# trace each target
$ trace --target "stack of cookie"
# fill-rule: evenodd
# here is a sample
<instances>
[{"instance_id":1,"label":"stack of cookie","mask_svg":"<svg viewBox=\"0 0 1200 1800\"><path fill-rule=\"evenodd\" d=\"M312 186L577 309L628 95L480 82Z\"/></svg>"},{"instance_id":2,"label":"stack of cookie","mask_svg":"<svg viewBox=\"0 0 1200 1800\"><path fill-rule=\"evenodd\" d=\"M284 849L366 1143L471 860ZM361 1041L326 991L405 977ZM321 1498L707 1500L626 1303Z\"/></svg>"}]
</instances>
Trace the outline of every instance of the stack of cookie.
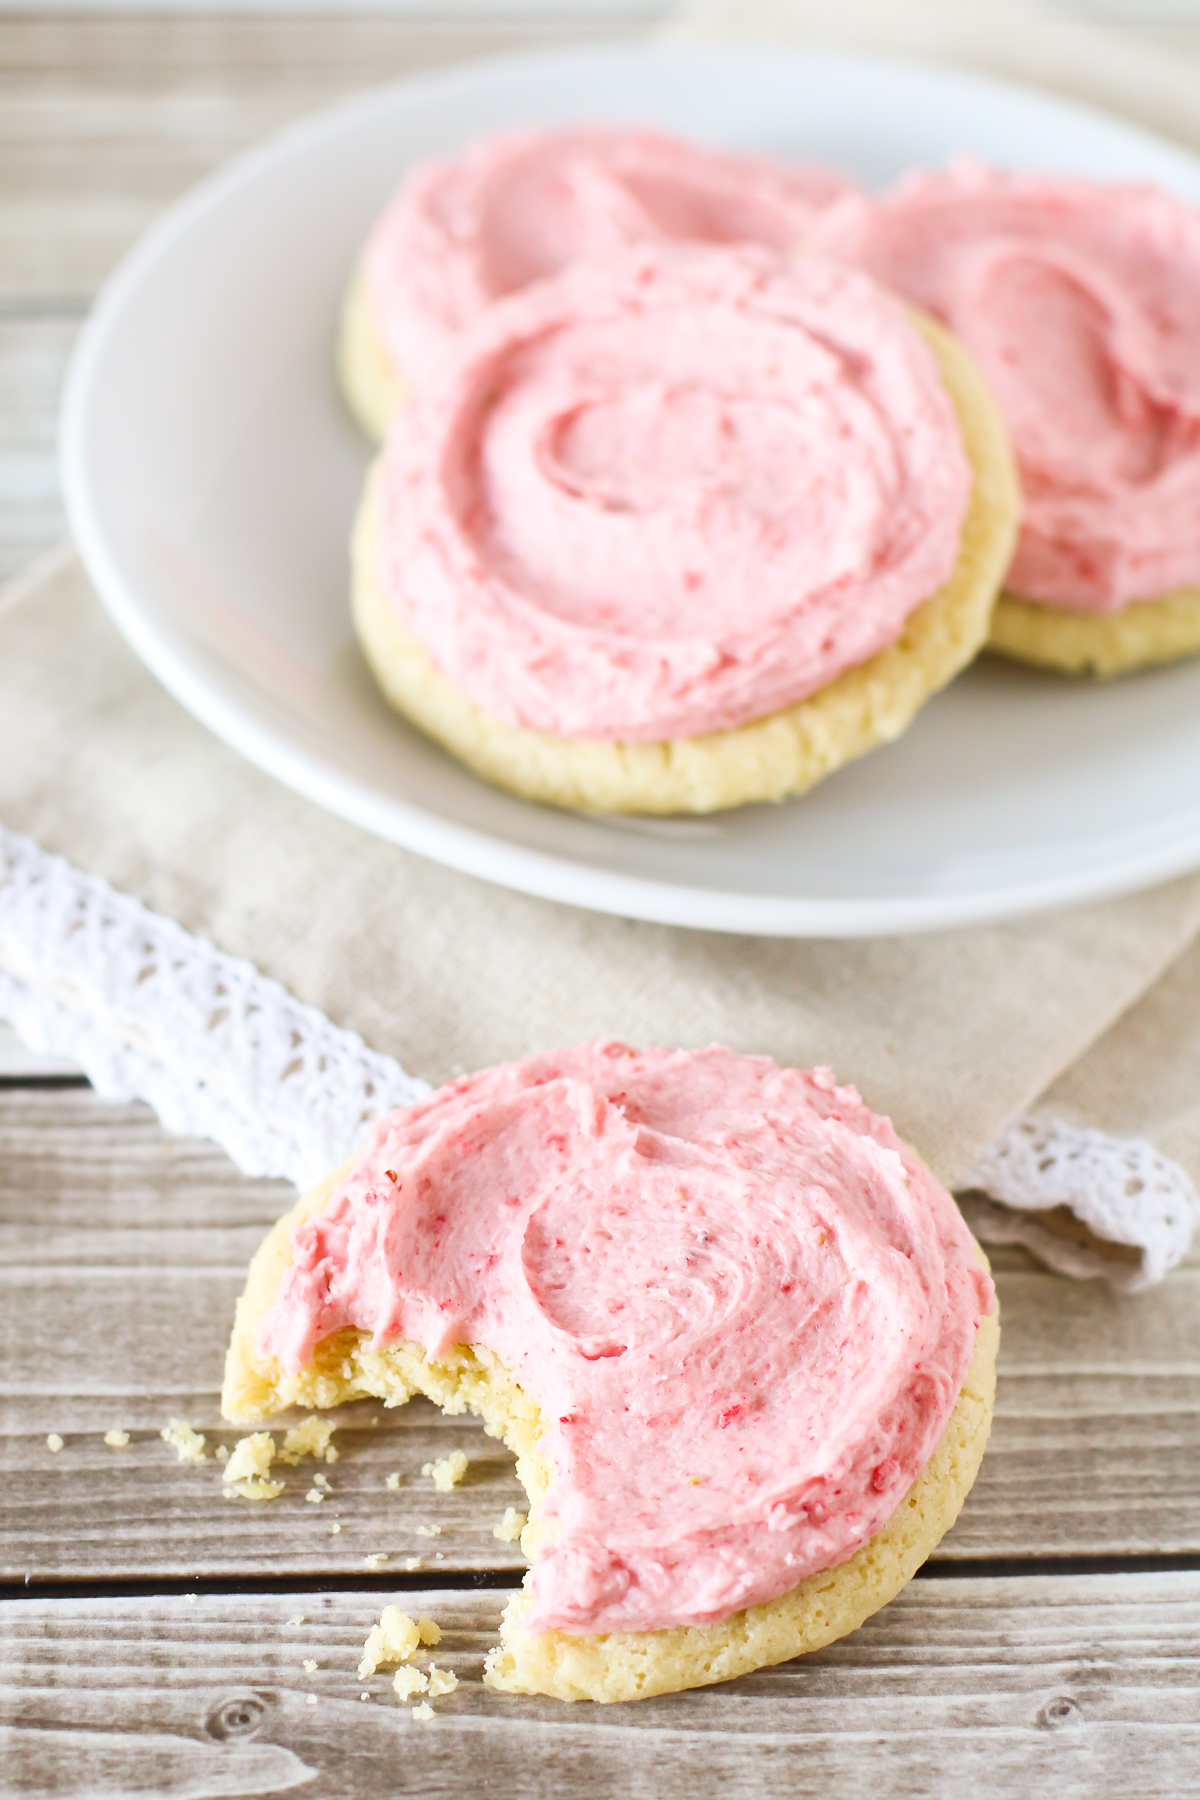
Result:
<instances>
[{"instance_id":1,"label":"stack of cookie","mask_svg":"<svg viewBox=\"0 0 1200 1800\"><path fill-rule=\"evenodd\" d=\"M962 164L870 199L825 170L740 157L642 132L598 130L512 133L411 174L372 234L347 296L338 356L344 394L365 428L386 442L369 481L353 539L353 600L359 637L384 692L398 709L487 779L533 799L593 811L698 812L800 793L847 761L903 733L925 701L987 647L1029 661L1106 674L1200 649L1200 357L1188 328L1200 290L1200 216L1159 190L1001 174Z\"/></svg>"}]
</instances>

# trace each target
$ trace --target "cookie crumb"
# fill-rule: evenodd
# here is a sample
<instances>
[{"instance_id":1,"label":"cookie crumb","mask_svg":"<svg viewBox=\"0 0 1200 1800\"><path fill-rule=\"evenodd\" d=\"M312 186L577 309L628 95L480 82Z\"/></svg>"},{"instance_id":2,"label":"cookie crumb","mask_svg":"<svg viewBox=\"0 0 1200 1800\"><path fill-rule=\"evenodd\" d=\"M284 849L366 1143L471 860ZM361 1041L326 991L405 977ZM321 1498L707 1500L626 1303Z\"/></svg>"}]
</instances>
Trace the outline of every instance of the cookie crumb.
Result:
<instances>
[{"instance_id":1,"label":"cookie crumb","mask_svg":"<svg viewBox=\"0 0 1200 1800\"><path fill-rule=\"evenodd\" d=\"M456 1449L445 1456L422 1465L422 1474L431 1478L438 1491L448 1492L463 1479L468 1467L468 1459L465 1453Z\"/></svg>"},{"instance_id":2,"label":"cookie crumb","mask_svg":"<svg viewBox=\"0 0 1200 1800\"><path fill-rule=\"evenodd\" d=\"M422 1641L421 1631L417 1623L394 1604L383 1608L378 1625L373 1626L366 1640L358 1670L360 1677L369 1676L381 1667L407 1662Z\"/></svg>"},{"instance_id":3,"label":"cookie crumb","mask_svg":"<svg viewBox=\"0 0 1200 1800\"><path fill-rule=\"evenodd\" d=\"M410 1710L413 1721L424 1722L432 1720L435 1715L432 1707L427 1702L423 1702Z\"/></svg>"},{"instance_id":4,"label":"cookie crumb","mask_svg":"<svg viewBox=\"0 0 1200 1800\"><path fill-rule=\"evenodd\" d=\"M236 1486L225 1489L225 1499L279 1499L282 1493L282 1481L239 1481Z\"/></svg>"},{"instance_id":5,"label":"cookie crumb","mask_svg":"<svg viewBox=\"0 0 1200 1800\"><path fill-rule=\"evenodd\" d=\"M309 1705L316 1705L318 1697L315 1693L310 1693L306 1695L306 1700Z\"/></svg>"},{"instance_id":6,"label":"cookie crumb","mask_svg":"<svg viewBox=\"0 0 1200 1800\"><path fill-rule=\"evenodd\" d=\"M419 1571L424 1567L424 1559L420 1556L413 1556L405 1559L404 1565L405 1571L410 1573Z\"/></svg>"},{"instance_id":7,"label":"cookie crumb","mask_svg":"<svg viewBox=\"0 0 1200 1800\"><path fill-rule=\"evenodd\" d=\"M305 1671L310 1672L315 1672L318 1667L317 1661L313 1659L304 1659L302 1665Z\"/></svg>"},{"instance_id":8,"label":"cookie crumb","mask_svg":"<svg viewBox=\"0 0 1200 1800\"><path fill-rule=\"evenodd\" d=\"M250 1434L238 1440L227 1461L222 1480L230 1483L267 1474L275 1454L275 1443L270 1433L264 1431Z\"/></svg>"},{"instance_id":9,"label":"cookie crumb","mask_svg":"<svg viewBox=\"0 0 1200 1800\"><path fill-rule=\"evenodd\" d=\"M511 1543L519 1541L522 1532L527 1522L527 1515L512 1506L507 1506L500 1522L493 1527L492 1536L499 1541Z\"/></svg>"},{"instance_id":10,"label":"cookie crumb","mask_svg":"<svg viewBox=\"0 0 1200 1800\"><path fill-rule=\"evenodd\" d=\"M370 1702L372 1695L367 1691L362 1691L360 1694L360 1702Z\"/></svg>"},{"instance_id":11,"label":"cookie crumb","mask_svg":"<svg viewBox=\"0 0 1200 1800\"><path fill-rule=\"evenodd\" d=\"M423 1616L418 1621L418 1628L421 1644L429 1646L435 1646L440 1643L442 1634L440 1628L433 1620Z\"/></svg>"},{"instance_id":12,"label":"cookie crumb","mask_svg":"<svg viewBox=\"0 0 1200 1800\"><path fill-rule=\"evenodd\" d=\"M442 1534L442 1525L435 1523L416 1528L416 1535L428 1538L434 1538Z\"/></svg>"},{"instance_id":13,"label":"cookie crumb","mask_svg":"<svg viewBox=\"0 0 1200 1800\"><path fill-rule=\"evenodd\" d=\"M181 1462L199 1463L207 1460L206 1441L204 1435L197 1432L182 1420L172 1419L160 1432L161 1439L175 1449Z\"/></svg>"},{"instance_id":14,"label":"cookie crumb","mask_svg":"<svg viewBox=\"0 0 1200 1800\"><path fill-rule=\"evenodd\" d=\"M330 1535L336 1535L340 1534L342 1527L340 1523L334 1522L329 1526Z\"/></svg>"},{"instance_id":15,"label":"cookie crumb","mask_svg":"<svg viewBox=\"0 0 1200 1800\"><path fill-rule=\"evenodd\" d=\"M363 1559L364 1566L373 1569L381 1567L388 1561L388 1553L368 1553Z\"/></svg>"},{"instance_id":16,"label":"cookie crumb","mask_svg":"<svg viewBox=\"0 0 1200 1800\"><path fill-rule=\"evenodd\" d=\"M429 1680L426 1674L410 1665L406 1665L398 1670L393 1678L393 1686L399 1701L406 1702L416 1693L427 1691L429 1685Z\"/></svg>"},{"instance_id":17,"label":"cookie crumb","mask_svg":"<svg viewBox=\"0 0 1200 1800\"><path fill-rule=\"evenodd\" d=\"M226 1487L241 1497L253 1501L264 1501L276 1498L284 1490L284 1482L267 1479L267 1472L276 1453L274 1440L269 1432L257 1432L238 1440L222 1471L222 1480Z\"/></svg>"},{"instance_id":18,"label":"cookie crumb","mask_svg":"<svg viewBox=\"0 0 1200 1800\"><path fill-rule=\"evenodd\" d=\"M111 1428L103 1434L103 1441L106 1446L116 1449L126 1447L130 1441L130 1433L119 1428Z\"/></svg>"},{"instance_id":19,"label":"cookie crumb","mask_svg":"<svg viewBox=\"0 0 1200 1800\"><path fill-rule=\"evenodd\" d=\"M184 1596L186 1603L196 1603L197 1597L196 1593L190 1593Z\"/></svg>"},{"instance_id":20,"label":"cookie crumb","mask_svg":"<svg viewBox=\"0 0 1200 1800\"><path fill-rule=\"evenodd\" d=\"M457 1677L452 1671L441 1669L431 1663L427 1671L428 1681L428 1692L431 1698L436 1698L452 1692L458 1685Z\"/></svg>"},{"instance_id":21,"label":"cookie crumb","mask_svg":"<svg viewBox=\"0 0 1200 1800\"><path fill-rule=\"evenodd\" d=\"M307 1456L330 1463L338 1461L338 1452L331 1448L330 1440L336 1427L328 1421L313 1416L298 1425L287 1430L279 1456L281 1461L294 1465Z\"/></svg>"},{"instance_id":22,"label":"cookie crumb","mask_svg":"<svg viewBox=\"0 0 1200 1800\"><path fill-rule=\"evenodd\" d=\"M268 1501L277 1498L284 1490L285 1482L269 1479L248 1479L224 1490L227 1498L241 1497L253 1501Z\"/></svg>"},{"instance_id":23,"label":"cookie crumb","mask_svg":"<svg viewBox=\"0 0 1200 1800\"><path fill-rule=\"evenodd\" d=\"M56 1432L53 1432L47 1435L46 1442L47 1448L53 1453L58 1453L64 1446L64 1440L61 1435Z\"/></svg>"},{"instance_id":24,"label":"cookie crumb","mask_svg":"<svg viewBox=\"0 0 1200 1800\"><path fill-rule=\"evenodd\" d=\"M401 1484L401 1475L397 1472L389 1474L386 1478L386 1487L393 1491L399 1488Z\"/></svg>"},{"instance_id":25,"label":"cookie crumb","mask_svg":"<svg viewBox=\"0 0 1200 1800\"><path fill-rule=\"evenodd\" d=\"M308 1490L305 1497L306 1501L311 1504L318 1504L322 1503L325 1497L323 1492L314 1487Z\"/></svg>"},{"instance_id":26,"label":"cookie crumb","mask_svg":"<svg viewBox=\"0 0 1200 1800\"><path fill-rule=\"evenodd\" d=\"M215 1452L215 1456L219 1463L223 1463L227 1462L230 1454L228 1447L223 1444L217 1446Z\"/></svg>"},{"instance_id":27,"label":"cookie crumb","mask_svg":"<svg viewBox=\"0 0 1200 1800\"><path fill-rule=\"evenodd\" d=\"M290 1617L287 1622L289 1626L300 1626L306 1623L306 1615L298 1614Z\"/></svg>"},{"instance_id":28,"label":"cookie crumb","mask_svg":"<svg viewBox=\"0 0 1200 1800\"><path fill-rule=\"evenodd\" d=\"M313 1476L313 1485L317 1488L327 1493L332 1491L331 1484L327 1476L322 1473L318 1473Z\"/></svg>"}]
</instances>

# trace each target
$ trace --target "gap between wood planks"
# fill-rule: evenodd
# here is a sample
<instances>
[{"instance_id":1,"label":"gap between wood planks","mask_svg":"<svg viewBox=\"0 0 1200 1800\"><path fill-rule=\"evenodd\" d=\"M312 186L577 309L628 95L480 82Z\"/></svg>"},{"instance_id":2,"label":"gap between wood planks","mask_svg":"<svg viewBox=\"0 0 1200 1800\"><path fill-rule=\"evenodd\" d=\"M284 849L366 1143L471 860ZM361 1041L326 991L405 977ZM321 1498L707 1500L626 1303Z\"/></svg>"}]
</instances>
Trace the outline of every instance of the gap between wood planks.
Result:
<instances>
[{"instance_id":1,"label":"gap between wood planks","mask_svg":"<svg viewBox=\"0 0 1200 1800\"><path fill-rule=\"evenodd\" d=\"M0 1600L129 1599L191 1595L285 1595L298 1593L377 1592L384 1588L397 1593L471 1589L513 1591L520 1587L520 1572L510 1568L407 1572L376 1569L366 1573L348 1572L323 1579L275 1576L230 1578L226 1577L50 1580L0 1583ZM1084 1557L998 1558L925 1563L916 1571L915 1580L957 1580L1200 1572L1200 1553Z\"/></svg>"},{"instance_id":2,"label":"gap between wood planks","mask_svg":"<svg viewBox=\"0 0 1200 1800\"><path fill-rule=\"evenodd\" d=\"M68 1089L90 1089L92 1084L85 1075L54 1073L42 1075L26 1076L0 1075L0 1092L20 1089L45 1090Z\"/></svg>"}]
</instances>

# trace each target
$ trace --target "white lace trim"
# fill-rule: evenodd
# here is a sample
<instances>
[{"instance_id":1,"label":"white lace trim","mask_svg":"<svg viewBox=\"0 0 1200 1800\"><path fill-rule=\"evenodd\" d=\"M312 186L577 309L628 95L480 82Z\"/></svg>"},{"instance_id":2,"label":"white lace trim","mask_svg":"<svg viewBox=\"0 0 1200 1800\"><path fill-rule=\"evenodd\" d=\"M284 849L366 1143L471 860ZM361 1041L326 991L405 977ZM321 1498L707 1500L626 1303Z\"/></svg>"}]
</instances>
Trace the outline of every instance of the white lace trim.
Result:
<instances>
[{"instance_id":1,"label":"white lace trim","mask_svg":"<svg viewBox=\"0 0 1200 1800\"><path fill-rule=\"evenodd\" d=\"M1132 1294L1155 1283L1182 1260L1200 1223L1200 1199L1186 1171L1142 1139L1118 1139L1093 1129L1077 1129L1051 1117L1029 1115L1017 1120L978 1162L964 1185L983 1192L960 1195L960 1204L981 1242L1024 1244L1055 1270L1082 1278L1102 1277L1119 1290ZM1037 1214L1065 1207L1085 1229L1065 1232L1040 1221ZM1141 1254L1135 1262L1105 1249L1105 1244L1130 1247Z\"/></svg>"},{"instance_id":2,"label":"white lace trim","mask_svg":"<svg viewBox=\"0 0 1200 1800\"><path fill-rule=\"evenodd\" d=\"M371 1051L355 1033L337 1028L315 1008L302 1004L247 962L231 957L23 837L0 827L0 1012L33 1049L75 1057L101 1094L147 1100L171 1133L212 1137L247 1174L282 1177L307 1187L352 1154L367 1122L394 1107L414 1102L432 1090L391 1058Z\"/></svg>"}]
</instances>

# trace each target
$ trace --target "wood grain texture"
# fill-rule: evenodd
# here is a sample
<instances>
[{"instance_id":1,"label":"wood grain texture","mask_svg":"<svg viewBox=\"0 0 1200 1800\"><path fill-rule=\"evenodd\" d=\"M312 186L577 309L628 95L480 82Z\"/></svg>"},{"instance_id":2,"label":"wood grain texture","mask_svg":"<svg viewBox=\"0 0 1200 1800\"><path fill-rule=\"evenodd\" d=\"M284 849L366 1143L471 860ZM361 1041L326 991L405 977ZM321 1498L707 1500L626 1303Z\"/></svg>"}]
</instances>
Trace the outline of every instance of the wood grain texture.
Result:
<instances>
[{"instance_id":1,"label":"wood grain texture","mask_svg":"<svg viewBox=\"0 0 1200 1800\"><path fill-rule=\"evenodd\" d=\"M81 322L82 311L64 306L23 316L0 314L0 583L15 575L41 553L68 536L59 492L56 437L58 407L67 361ZM4 1051L0 1045L0 1070Z\"/></svg>"},{"instance_id":2,"label":"wood grain texture","mask_svg":"<svg viewBox=\"0 0 1200 1800\"><path fill-rule=\"evenodd\" d=\"M700 1792L738 1800L768 1795L980 1796L1183 1797L1200 1793L1200 1575L917 1581L855 1634L821 1653L708 1690L608 1708L495 1695L481 1687L482 1664L505 1596L449 1590L405 1597L407 1611L433 1615L445 1632L435 1658L460 1680L428 1725L415 1724L383 1675L360 1681L355 1671L361 1644L388 1591L127 1600L13 1601L0 1608L0 1739L12 1792L60 1797L117 1792L176 1796L307 1791L353 1800L393 1793L688 1799Z\"/></svg>"},{"instance_id":3,"label":"wood grain texture","mask_svg":"<svg viewBox=\"0 0 1200 1800\"><path fill-rule=\"evenodd\" d=\"M0 582L65 536L55 445L58 407L67 358L88 302L119 259L166 205L245 145L300 115L364 88L454 60L629 34L640 28L628 12L600 6L581 10L554 6L514 16L491 8L446 18L437 6L413 16L350 15L309 17L136 13L0 12Z\"/></svg>"},{"instance_id":4,"label":"wood grain texture","mask_svg":"<svg viewBox=\"0 0 1200 1800\"><path fill-rule=\"evenodd\" d=\"M245 145L299 115L360 89L454 60L629 34L636 27L604 16L565 9L552 15L412 18L373 16L0 16L0 302L78 303L89 298L126 249L166 204Z\"/></svg>"},{"instance_id":5,"label":"wood grain texture","mask_svg":"<svg viewBox=\"0 0 1200 1800\"><path fill-rule=\"evenodd\" d=\"M182 1466L158 1433L175 1416L231 1447L241 1434L220 1422L218 1394L225 1344L250 1254L292 1195L285 1184L247 1180L213 1145L168 1139L146 1107L112 1105L88 1090L40 1091L0 1090L0 1310L4 1347L0 1387L0 1454L7 1479L0 1491L0 1579L90 1574L357 1571L368 1554L388 1552L394 1565L415 1554L456 1567L524 1566L519 1551L491 1536L506 1507L524 1503L508 1454L469 1420L448 1420L424 1401L394 1411L363 1405L340 1410L339 1464L285 1469L285 1496L263 1504L223 1499L218 1462ZM420 1467L454 1447L472 1457L468 1479L448 1495L439 1495ZM304 1499L317 1469L331 1481L330 1497L315 1505ZM131 1432L130 1446L115 1451L102 1444L103 1432L115 1426ZM45 1447L50 1431L66 1439L57 1455ZM437 1540L420 1536L419 1527L443 1526ZM385 1476L397 1472L403 1485L389 1491Z\"/></svg>"},{"instance_id":6,"label":"wood grain texture","mask_svg":"<svg viewBox=\"0 0 1200 1800\"><path fill-rule=\"evenodd\" d=\"M284 1184L246 1180L212 1145L168 1139L145 1107L112 1105L88 1090L0 1090L0 1299L4 1352L0 1383L0 1456L7 1479L0 1487L0 1579L362 1573L366 1556L385 1551L393 1570L414 1554L440 1570L522 1567L520 1552L491 1536L506 1506L524 1504L508 1455L470 1419L446 1419L423 1400L390 1412L370 1404L343 1409L330 1497L316 1505L305 1500L314 1464L286 1471L287 1490L276 1502L224 1501L217 1463L182 1466L157 1435L170 1416L182 1417L217 1443L233 1444L238 1434L221 1424L216 1400L226 1339L249 1256L290 1195ZM1200 1368L1195 1321L1200 1314L1200 1264L1193 1261L1152 1294L1129 1300L1042 1272L1020 1251L1006 1253L997 1272L1004 1322L997 1411L991 1447L962 1517L937 1554L944 1558L1200 1551ZM448 1495L437 1494L420 1466L453 1447L472 1458L468 1481ZM112 1426L131 1432L129 1447L111 1451L101 1437ZM57 1455L45 1447L51 1431L66 1441ZM444 1526L435 1540L419 1535L430 1523Z\"/></svg>"}]
</instances>

